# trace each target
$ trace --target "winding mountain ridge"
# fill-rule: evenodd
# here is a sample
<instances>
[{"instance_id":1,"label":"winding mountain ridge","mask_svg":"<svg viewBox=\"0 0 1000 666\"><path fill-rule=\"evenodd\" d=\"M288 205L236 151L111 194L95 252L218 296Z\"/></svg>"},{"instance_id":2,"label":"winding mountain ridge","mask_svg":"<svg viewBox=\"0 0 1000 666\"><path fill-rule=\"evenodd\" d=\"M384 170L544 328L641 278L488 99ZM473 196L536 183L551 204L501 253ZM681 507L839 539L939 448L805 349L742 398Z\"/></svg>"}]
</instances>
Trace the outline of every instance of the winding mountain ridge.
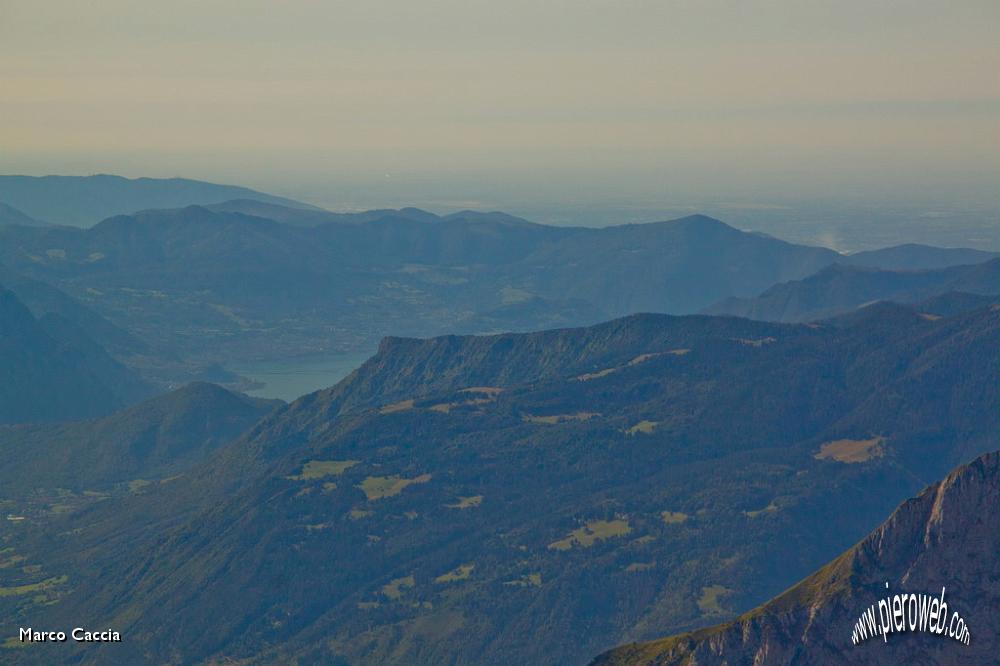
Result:
<instances>
[{"instance_id":1,"label":"winding mountain ridge","mask_svg":"<svg viewBox=\"0 0 1000 666\"><path fill-rule=\"evenodd\" d=\"M952 292L958 292L987 296L1000 293L1000 258L977 264L953 266L941 269L912 271L889 271L835 264L809 277L775 285L753 299L730 298L704 310L706 314L741 316L760 320L794 322L816 320L847 312L863 305L878 301L889 300L904 303L914 303Z\"/></svg>"},{"instance_id":2,"label":"winding mountain ridge","mask_svg":"<svg viewBox=\"0 0 1000 666\"><path fill-rule=\"evenodd\" d=\"M597 658L593 666L624 666L684 664L740 664L857 663L958 664L994 662L999 645L993 626L994 611L1000 603L995 582L1000 572L996 554L1000 549L1000 532L994 512L1000 499L1000 453L989 453L960 468L899 507L878 529L832 562L770 602L725 624L657 641L620 647ZM893 606L879 607L880 600L912 593L919 595L913 624L908 610L902 631L891 614ZM925 595L945 600L949 608L937 622L933 604L925 604ZM968 644L947 634L964 628L969 630Z\"/></svg>"},{"instance_id":3,"label":"winding mountain ridge","mask_svg":"<svg viewBox=\"0 0 1000 666\"><path fill-rule=\"evenodd\" d=\"M199 470L136 494L21 526L9 544L41 569L24 585L52 579L42 604L20 594L0 599L5 626L61 626L71 622L114 627L129 638L122 644L79 647L70 658L89 663L149 663L239 659L250 663L583 662L611 646L714 624L762 603L858 541L901 501L960 463L996 447L1000 402L995 379L1000 369L1000 309L992 305L932 320L905 306L883 304L819 325L788 325L718 317L639 315L581 329L489 336L386 340L377 354L344 381L268 415ZM16 664L66 659L65 646L36 645L7 653ZM70 523L80 530L52 540Z\"/></svg>"}]
</instances>

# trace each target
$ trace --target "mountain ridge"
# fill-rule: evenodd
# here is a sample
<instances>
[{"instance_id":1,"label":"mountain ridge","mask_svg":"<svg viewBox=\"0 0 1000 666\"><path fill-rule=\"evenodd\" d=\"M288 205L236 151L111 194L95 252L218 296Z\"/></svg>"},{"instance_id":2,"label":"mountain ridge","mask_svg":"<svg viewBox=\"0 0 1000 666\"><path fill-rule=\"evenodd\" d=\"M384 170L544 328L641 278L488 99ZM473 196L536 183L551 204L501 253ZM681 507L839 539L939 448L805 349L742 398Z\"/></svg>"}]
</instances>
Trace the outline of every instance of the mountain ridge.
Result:
<instances>
[{"instance_id":1,"label":"mountain ridge","mask_svg":"<svg viewBox=\"0 0 1000 666\"><path fill-rule=\"evenodd\" d=\"M764 320L794 322L815 320L840 314L874 301L893 300L905 303L914 303L955 291L985 296L1000 294L1000 259L994 258L981 263L923 270L895 271L836 263L802 279L776 284L753 298L729 298L703 310L705 314L740 316Z\"/></svg>"},{"instance_id":2,"label":"mountain ridge","mask_svg":"<svg viewBox=\"0 0 1000 666\"><path fill-rule=\"evenodd\" d=\"M129 178L106 174L87 176L46 176L0 175L0 201L4 201L31 217L51 223L86 227L115 214L124 214L148 208L161 208L200 203L213 203L240 198L255 199L295 208L314 208L307 204L237 186L223 185L182 178Z\"/></svg>"}]
</instances>

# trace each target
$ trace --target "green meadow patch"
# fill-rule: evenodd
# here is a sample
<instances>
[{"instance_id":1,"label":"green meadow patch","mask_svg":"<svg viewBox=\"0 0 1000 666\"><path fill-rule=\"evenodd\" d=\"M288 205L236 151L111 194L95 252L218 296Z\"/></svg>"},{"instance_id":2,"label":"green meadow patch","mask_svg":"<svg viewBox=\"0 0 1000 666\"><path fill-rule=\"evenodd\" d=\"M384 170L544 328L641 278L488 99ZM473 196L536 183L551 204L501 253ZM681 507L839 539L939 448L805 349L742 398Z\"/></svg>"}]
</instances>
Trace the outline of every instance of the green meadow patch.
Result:
<instances>
[{"instance_id":1,"label":"green meadow patch","mask_svg":"<svg viewBox=\"0 0 1000 666\"><path fill-rule=\"evenodd\" d=\"M778 511L779 507L772 501L769 505L759 510L743 511L744 515L749 518L755 518Z\"/></svg>"},{"instance_id":2,"label":"green meadow patch","mask_svg":"<svg viewBox=\"0 0 1000 666\"><path fill-rule=\"evenodd\" d=\"M358 520L374 515L374 512L369 510L353 509L347 514L351 520Z\"/></svg>"},{"instance_id":3,"label":"green meadow patch","mask_svg":"<svg viewBox=\"0 0 1000 666\"><path fill-rule=\"evenodd\" d=\"M68 577L64 575L51 578L35 583L9 587L0 587L0 597L4 597L19 596L27 594L46 590L59 585L63 584L68 581Z\"/></svg>"},{"instance_id":4,"label":"green meadow patch","mask_svg":"<svg viewBox=\"0 0 1000 666\"><path fill-rule=\"evenodd\" d=\"M462 510L480 506L483 499L483 495L478 495L474 496L459 496L457 503L444 505L448 508Z\"/></svg>"},{"instance_id":5,"label":"green meadow patch","mask_svg":"<svg viewBox=\"0 0 1000 666\"><path fill-rule=\"evenodd\" d=\"M434 582L439 584L446 583L455 582L468 579L475 568L475 564L463 564L451 571L437 577Z\"/></svg>"},{"instance_id":6,"label":"green meadow patch","mask_svg":"<svg viewBox=\"0 0 1000 666\"><path fill-rule=\"evenodd\" d=\"M630 436L638 434L651 434L659 424L659 422L650 420L643 420L626 429L625 434Z\"/></svg>"},{"instance_id":7,"label":"green meadow patch","mask_svg":"<svg viewBox=\"0 0 1000 666\"><path fill-rule=\"evenodd\" d=\"M522 418L524 422L535 424L553 425L569 421L586 421L602 415L600 413L588 412L579 412L575 413L550 415L543 416L539 415L525 414Z\"/></svg>"},{"instance_id":8,"label":"green meadow patch","mask_svg":"<svg viewBox=\"0 0 1000 666\"><path fill-rule=\"evenodd\" d=\"M731 594L733 590L720 585L713 585L711 586L703 587L701 596L697 602L699 609L706 615L725 615L728 611L722 607L720 602L723 597Z\"/></svg>"},{"instance_id":9,"label":"green meadow patch","mask_svg":"<svg viewBox=\"0 0 1000 666\"><path fill-rule=\"evenodd\" d=\"M645 571L655 568L656 564L655 562L636 562L628 565L624 570L628 573L633 573Z\"/></svg>"},{"instance_id":10,"label":"green meadow patch","mask_svg":"<svg viewBox=\"0 0 1000 666\"><path fill-rule=\"evenodd\" d=\"M360 460L346 460L342 461L332 460L311 460L304 464L299 474L287 477L289 480L305 481L318 479L331 476L338 476L342 474L347 470L356 465L360 464Z\"/></svg>"},{"instance_id":11,"label":"green meadow patch","mask_svg":"<svg viewBox=\"0 0 1000 666\"><path fill-rule=\"evenodd\" d=\"M379 413L384 415L407 411L413 409L414 403L414 399L409 399L386 405L380 408Z\"/></svg>"},{"instance_id":12,"label":"green meadow patch","mask_svg":"<svg viewBox=\"0 0 1000 666\"><path fill-rule=\"evenodd\" d=\"M430 474L424 474L417 477L409 479L398 476L368 477L358 486L365 494L369 502L400 494L407 487L414 484L421 484L429 482L432 478Z\"/></svg>"},{"instance_id":13,"label":"green meadow patch","mask_svg":"<svg viewBox=\"0 0 1000 666\"><path fill-rule=\"evenodd\" d=\"M382 592L388 599L397 600L402 596L405 589L412 589L415 585L415 579L413 575L395 579L382 587Z\"/></svg>"},{"instance_id":14,"label":"green meadow patch","mask_svg":"<svg viewBox=\"0 0 1000 666\"><path fill-rule=\"evenodd\" d=\"M869 439L862 440L842 439L824 443L818 452L813 457L820 460L832 460L843 463L850 464L865 462L884 455L882 444L886 439L882 437L874 437Z\"/></svg>"},{"instance_id":15,"label":"green meadow patch","mask_svg":"<svg viewBox=\"0 0 1000 666\"><path fill-rule=\"evenodd\" d=\"M623 519L616 519L610 521L598 520L589 522L584 526L573 531L565 538L549 544L548 549L565 551L575 547L589 548L599 541L615 537L627 535L632 531L628 521Z\"/></svg>"},{"instance_id":16,"label":"green meadow patch","mask_svg":"<svg viewBox=\"0 0 1000 666\"><path fill-rule=\"evenodd\" d=\"M688 514L681 512L664 511L660 514L663 522L667 525L684 523L689 518Z\"/></svg>"},{"instance_id":17,"label":"green meadow patch","mask_svg":"<svg viewBox=\"0 0 1000 666\"><path fill-rule=\"evenodd\" d=\"M542 583L542 578L541 573L531 573L521 577L518 579L504 582L503 584L507 586L522 587L541 587Z\"/></svg>"}]
</instances>

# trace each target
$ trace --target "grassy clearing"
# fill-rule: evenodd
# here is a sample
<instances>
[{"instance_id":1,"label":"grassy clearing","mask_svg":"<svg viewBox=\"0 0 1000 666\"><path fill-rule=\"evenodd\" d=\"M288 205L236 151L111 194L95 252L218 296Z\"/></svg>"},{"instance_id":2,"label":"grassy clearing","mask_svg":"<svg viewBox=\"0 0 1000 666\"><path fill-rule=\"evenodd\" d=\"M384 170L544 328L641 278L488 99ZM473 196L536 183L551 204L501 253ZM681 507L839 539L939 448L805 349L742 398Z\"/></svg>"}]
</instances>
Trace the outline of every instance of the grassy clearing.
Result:
<instances>
[{"instance_id":1,"label":"grassy clearing","mask_svg":"<svg viewBox=\"0 0 1000 666\"><path fill-rule=\"evenodd\" d=\"M421 484L429 482L432 478L430 474L424 474L417 477L410 479L403 478L399 476L375 477L369 476L358 486L365 494L369 501L373 501L398 495L407 487L414 484Z\"/></svg>"},{"instance_id":2,"label":"grassy clearing","mask_svg":"<svg viewBox=\"0 0 1000 666\"><path fill-rule=\"evenodd\" d=\"M0 598L4 597L19 596L36 592L43 591L65 583L69 579L66 575L51 578L35 583L9 587L0 587Z\"/></svg>"},{"instance_id":3,"label":"grassy clearing","mask_svg":"<svg viewBox=\"0 0 1000 666\"><path fill-rule=\"evenodd\" d=\"M480 506L483 499L483 495L478 495L470 497L460 496L457 503L445 505L447 508L463 510L466 509Z\"/></svg>"},{"instance_id":4,"label":"grassy clearing","mask_svg":"<svg viewBox=\"0 0 1000 666\"><path fill-rule=\"evenodd\" d=\"M435 404L428 409L431 411L442 413L450 413L451 410L459 407L468 406L477 406L491 403L495 401L495 398L491 397L487 397L483 398L475 398L457 402L443 403Z\"/></svg>"},{"instance_id":5,"label":"grassy clearing","mask_svg":"<svg viewBox=\"0 0 1000 666\"><path fill-rule=\"evenodd\" d=\"M312 460L305 463L299 474L287 477L289 480L304 481L313 480L331 476L339 476L352 467L359 464L362 461L354 460L346 460L342 461L332 460Z\"/></svg>"},{"instance_id":6,"label":"grassy clearing","mask_svg":"<svg viewBox=\"0 0 1000 666\"><path fill-rule=\"evenodd\" d=\"M386 405L380 408L379 413L383 415L406 411L413 409L414 403L414 399L409 399Z\"/></svg>"},{"instance_id":7,"label":"grassy clearing","mask_svg":"<svg viewBox=\"0 0 1000 666\"><path fill-rule=\"evenodd\" d=\"M570 414L562 414L543 416L527 414L523 415L522 420L528 423L536 424L553 425L569 421L585 421L602 415L600 413L584 412L578 412Z\"/></svg>"},{"instance_id":8,"label":"grassy clearing","mask_svg":"<svg viewBox=\"0 0 1000 666\"><path fill-rule=\"evenodd\" d=\"M530 573L518 579L502 583L507 586L524 587L541 587L542 583L542 578L541 573Z\"/></svg>"},{"instance_id":9,"label":"grassy clearing","mask_svg":"<svg viewBox=\"0 0 1000 666\"><path fill-rule=\"evenodd\" d=\"M455 582L468 579L475 568L475 564L463 564L451 571L437 577L434 582L440 584Z\"/></svg>"},{"instance_id":10,"label":"grassy clearing","mask_svg":"<svg viewBox=\"0 0 1000 666\"><path fill-rule=\"evenodd\" d=\"M623 519L616 519L609 521L601 520L588 522L585 526L573 531L565 538L549 544L548 549L565 551L575 547L589 548L599 541L615 537L627 535L632 531L628 521Z\"/></svg>"},{"instance_id":11,"label":"grassy clearing","mask_svg":"<svg viewBox=\"0 0 1000 666\"><path fill-rule=\"evenodd\" d=\"M27 559L25 556L14 554L8 556L4 556L5 552L13 551L13 549L7 549L4 551L0 551L0 569L10 568L19 564Z\"/></svg>"},{"instance_id":12,"label":"grassy clearing","mask_svg":"<svg viewBox=\"0 0 1000 666\"><path fill-rule=\"evenodd\" d=\"M460 392L467 393L483 394L495 397L504 391L504 388L496 387L481 386L477 387L469 387L461 390Z\"/></svg>"},{"instance_id":13,"label":"grassy clearing","mask_svg":"<svg viewBox=\"0 0 1000 666\"><path fill-rule=\"evenodd\" d=\"M472 406L479 406L492 403L496 401L498 396L503 390L502 388L492 387L470 387L459 391L462 393L480 397L473 397L463 400L436 404L430 407L429 410L441 413L450 413L451 410L459 407Z\"/></svg>"},{"instance_id":14,"label":"grassy clearing","mask_svg":"<svg viewBox=\"0 0 1000 666\"><path fill-rule=\"evenodd\" d=\"M713 586L703 587L701 596L697 602L699 609L706 615L725 615L728 611L721 606L720 600L734 591L721 585L711 585Z\"/></svg>"},{"instance_id":15,"label":"grassy clearing","mask_svg":"<svg viewBox=\"0 0 1000 666\"><path fill-rule=\"evenodd\" d=\"M595 372L582 374L574 378L578 381L589 381L607 376L616 372L620 369L616 368L608 368Z\"/></svg>"},{"instance_id":16,"label":"grassy clearing","mask_svg":"<svg viewBox=\"0 0 1000 666\"><path fill-rule=\"evenodd\" d=\"M772 337L764 337L766 338L755 339L737 338L733 338L733 340L743 345L759 348L772 343L776 342L776 338Z\"/></svg>"},{"instance_id":17,"label":"grassy clearing","mask_svg":"<svg viewBox=\"0 0 1000 666\"><path fill-rule=\"evenodd\" d=\"M351 520L358 520L374 515L374 512L369 510L353 509L347 514Z\"/></svg>"},{"instance_id":18,"label":"grassy clearing","mask_svg":"<svg viewBox=\"0 0 1000 666\"><path fill-rule=\"evenodd\" d=\"M310 532L315 531L319 531L331 528L331 523L319 523L313 524L305 525L306 530Z\"/></svg>"},{"instance_id":19,"label":"grassy clearing","mask_svg":"<svg viewBox=\"0 0 1000 666\"><path fill-rule=\"evenodd\" d=\"M886 438L878 436L870 439L862 440L842 439L824 443L814 458L821 460L827 459L848 464L865 462L884 455L883 443Z\"/></svg>"},{"instance_id":20,"label":"grassy clearing","mask_svg":"<svg viewBox=\"0 0 1000 666\"><path fill-rule=\"evenodd\" d=\"M656 564L655 562L649 562L647 563L639 562L628 564L628 566L624 569L628 573L633 573L645 571L655 568Z\"/></svg>"},{"instance_id":21,"label":"grassy clearing","mask_svg":"<svg viewBox=\"0 0 1000 666\"><path fill-rule=\"evenodd\" d=\"M643 420L626 429L624 434L631 436L638 434L651 434L659 424L659 421Z\"/></svg>"},{"instance_id":22,"label":"grassy clearing","mask_svg":"<svg viewBox=\"0 0 1000 666\"><path fill-rule=\"evenodd\" d=\"M25 648L35 644L27 641L22 641L16 637L7 637L0 646L5 649L12 649Z\"/></svg>"},{"instance_id":23,"label":"grassy clearing","mask_svg":"<svg viewBox=\"0 0 1000 666\"><path fill-rule=\"evenodd\" d=\"M664 523L668 525L679 524L683 523L688 520L689 516L682 512L663 511L661 514L661 518Z\"/></svg>"},{"instance_id":24,"label":"grassy clearing","mask_svg":"<svg viewBox=\"0 0 1000 666\"><path fill-rule=\"evenodd\" d=\"M749 518L755 518L778 511L779 507L772 501L769 505L759 510L743 511L744 515Z\"/></svg>"},{"instance_id":25,"label":"grassy clearing","mask_svg":"<svg viewBox=\"0 0 1000 666\"><path fill-rule=\"evenodd\" d=\"M415 579L413 575L395 579L382 587L382 593L388 598L394 600L401 598L405 589L412 589L415 585Z\"/></svg>"}]
</instances>

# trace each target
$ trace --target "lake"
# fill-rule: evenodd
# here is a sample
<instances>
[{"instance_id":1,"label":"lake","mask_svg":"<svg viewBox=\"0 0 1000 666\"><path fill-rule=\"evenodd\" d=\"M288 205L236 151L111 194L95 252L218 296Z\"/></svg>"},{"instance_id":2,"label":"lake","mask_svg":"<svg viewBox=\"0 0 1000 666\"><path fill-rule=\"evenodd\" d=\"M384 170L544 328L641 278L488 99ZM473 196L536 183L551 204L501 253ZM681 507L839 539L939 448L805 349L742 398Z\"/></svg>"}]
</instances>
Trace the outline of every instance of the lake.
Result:
<instances>
[{"instance_id":1,"label":"lake","mask_svg":"<svg viewBox=\"0 0 1000 666\"><path fill-rule=\"evenodd\" d=\"M266 398L278 398L286 401L290 401L309 393L334 385L375 353L367 352L344 353L277 360L266 360L240 364L228 367L234 372L263 384L260 388L246 391L249 395Z\"/></svg>"}]
</instances>

